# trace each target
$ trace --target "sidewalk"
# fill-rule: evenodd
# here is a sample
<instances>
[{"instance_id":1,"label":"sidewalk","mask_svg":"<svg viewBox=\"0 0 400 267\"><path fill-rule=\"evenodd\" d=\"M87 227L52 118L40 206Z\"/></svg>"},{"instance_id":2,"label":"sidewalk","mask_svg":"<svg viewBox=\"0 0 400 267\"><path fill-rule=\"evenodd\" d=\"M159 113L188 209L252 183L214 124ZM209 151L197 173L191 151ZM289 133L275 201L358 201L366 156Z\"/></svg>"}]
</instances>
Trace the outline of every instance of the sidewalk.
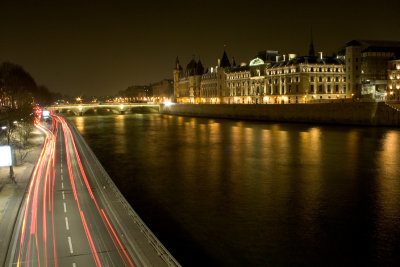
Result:
<instances>
[{"instance_id":1,"label":"sidewalk","mask_svg":"<svg viewBox=\"0 0 400 267\"><path fill-rule=\"evenodd\" d=\"M35 129L29 141L33 147L33 148L21 163L17 154L17 166L14 166L14 172L16 183L12 183L9 177L9 167L0 167L0 266L4 266L10 240L21 203L24 197L27 185L29 183L33 169L39 157L44 141L44 135L39 130Z\"/></svg>"}]
</instances>

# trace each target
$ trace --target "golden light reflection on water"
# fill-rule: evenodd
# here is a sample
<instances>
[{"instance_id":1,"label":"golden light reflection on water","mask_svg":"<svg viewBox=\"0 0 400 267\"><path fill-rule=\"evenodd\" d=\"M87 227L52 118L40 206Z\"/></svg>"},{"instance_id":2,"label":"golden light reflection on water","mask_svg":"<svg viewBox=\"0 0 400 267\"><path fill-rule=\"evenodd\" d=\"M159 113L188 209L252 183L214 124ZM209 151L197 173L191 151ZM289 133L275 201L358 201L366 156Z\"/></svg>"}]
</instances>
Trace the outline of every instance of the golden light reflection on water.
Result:
<instances>
[{"instance_id":1,"label":"golden light reflection on water","mask_svg":"<svg viewBox=\"0 0 400 267\"><path fill-rule=\"evenodd\" d=\"M115 145L115 149L117 153L121 153L122 154L127 153L127 138L125 126L125 120L126 116L124 115L119 115L115 117L114 127L115 135L115 141L116 141Z\"/></svg>"},{"instance_id":2,"label":"golden light reflection on water","mask_svg":"<svg viewBox=\"0 0 400 267\"><path fill-rule=\"evenodd\" d=\"M290 145L289 142L289 138L288 133L287 131L277 130L273 130L274 132L273 136L274 150L274 156L276 160L280 164L284 164L286 165L290 159L289 150ZM277 129L274 127L273 127L273 128Z\"/></svg>"},{"instance_id":3,"label":"golden light reflection on water","mask_svg":"<svg viewBox=\"0 0 400 267\"><path fill-rule=\"evenodd\" d=\"M221 124L219 123L213 122L207 125L209 125L210 140L211 144L215 144L221 142Z\"/></svg>"},{"instance_id":4,"label":"golden light reflection on water","mask_svg":"<svg viewBox=\"0 0 400 267\"><path fill-rule=\"evenodd\" d=\"M75 121L77 129L78 129L81 134L84 134L85 132L85 117L81 116L77 116Z\"/></svg>"},{"instance_id":5,"label":"golden light reflection on water","mask_svg":"<svg viewBox=\"0 0 400 267\"><path fill-rule=\"evenodd\" d=\"M318 128L312 128L305 132L300 132L299 141L299 158L302 168L299 168L299 176L301 179L300 187L298 191L300 195L299 198L302 202L303 212L301 213L303 226L306 229L312 223L313 227L318 227L318 224L314 222L317 218L313 215L320 205L322 190L322 186L324 179L322 172L322 158L321 130Z\"/></svg>"},{"instance_id":6,"label":"golden light reflection on water","mask_svg":"<svg viewBox=\"0 0 400 267\"><path fill-rule=\"evenodd\" d=\"M239 122L235 125L240 125L238 126L232 126L231 131L231 148L229 152L229 155L231 159L231 175L232 179L236 179L239 173L238 167L243 165L243 154L245 153L240 153L241 149L241 145L243 138L243 129L242 124L243 123Z\"/></svg>"},{"instance_id":7,"label":"golden light reflection on water","mask_svg":"<svg viewBox=\"0 0 400 267\"><path fill-rule=\"evenodd\" d=\"M391 232L396 225L391 218L396 218L400 212L400 179L399 162L400 144L399 140L400 136L398 131L390 131L384 136L382 146L383 150L379 152L378 161L378 165L381 169L377 182L378 190L378 197L377 201L379 206L378 216L379 224L378 222L379 228L378 234L383 241L387 235L391 236Z\"/></svg>"}]
</instances>

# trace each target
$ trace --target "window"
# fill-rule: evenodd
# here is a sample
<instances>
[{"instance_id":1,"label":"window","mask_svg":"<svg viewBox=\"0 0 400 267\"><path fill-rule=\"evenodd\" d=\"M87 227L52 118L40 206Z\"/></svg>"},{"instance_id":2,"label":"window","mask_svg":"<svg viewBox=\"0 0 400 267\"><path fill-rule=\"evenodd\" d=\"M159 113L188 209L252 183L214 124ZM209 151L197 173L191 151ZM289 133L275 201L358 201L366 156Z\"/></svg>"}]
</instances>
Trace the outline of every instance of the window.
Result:
<instances>
[{"instance_id":1,"label":"window","mask_svg":"<svg viewBox=\"0 0 400 267\"><path fill-rule=\"evenodd\" d=\"M336 77L336 82L339 82L339 77Z\"/></svg>"},{"instance_id":2,"label":"window","mask_svg":"<svg viewBox=\"0 0 400 267\"><path fill-rule=\"evenodd\" d=\"M322 82L323 80L321 76L319 78L319 82Z\"/></svg>"},{"instance_id":3,"label":"window","mask_svg":"<svg viewBox=\"0 0 400 267\"><path fill-rule=\"evenodd\" d=\"M296 85L296 93L298 93L299 85Z\"/></svg>"},{"instance_id":4,"label":"window","mask_svg":"<svg viewBox=\"0 0 400 267\"><path fill-rule=\"evenodd\" d=\"M319 85L318 88L318 92L321 93L322 93L322 85Z\"/></svg>"},{"instance_id":5,"label":"window","mask_svg":"<svg viewBox=\"0 0 400 267\"><path fill-rule=\"evenodd\" d=\"M289 85L288 88L288 92L291 93L291 85Z\"/></svg>"},{"instance_id":6,"label":"window","mask_svg":"<svg viewBox=\"0 0 400 267\"><path fill-rule=\"evenodd\" d=\"M331 93L331 85L328 85L327 87L328 93Z\"/></svg>"},{"instance_id":7,"label":"window","mask_svg":"<svg viewBox=\"0 0 400 267\"><path fill-rule=\"evenodd\" d=\"M336 85L335 87L335 91L338 92L339 90L339 85Z\"/></svg>"},{"instance_id":8,"label":"window","mask_svg":"<svg viewBox=\"0 0 400 267\"><path fill-rule=\"evenodd\" d=\"M314 78L315 80L314 76L311 76L310 79L311 82L314 82Z\"/></svg>"},{"instance_id":9,"label":"window","mask_svg":"<svg viewBox=\"0 0 400 267\"><path fill-rule=\"evenodd\" d=\"M345 94L346 90L346 85L344 85L343 87L343 91Z\"/></svg>"},{"instance_id":10,"label":"window","mask_svg":"<svg viewBox=\"0 0 400 267\"><path fill-rule=\"evenodd\" d=\"M331 82L331 77L327 77L327 81L330 82Z\"/></svg>"},{"instance_id":11,"label":"window","mask_svg":"<svg viewBox=\"0 0 400 267\"><path fill-rule=\"evenodd\" d=\"M310 92L312 92L313 94L314 90L314 85L310 85Z\"/></svg>"}]
</instances>

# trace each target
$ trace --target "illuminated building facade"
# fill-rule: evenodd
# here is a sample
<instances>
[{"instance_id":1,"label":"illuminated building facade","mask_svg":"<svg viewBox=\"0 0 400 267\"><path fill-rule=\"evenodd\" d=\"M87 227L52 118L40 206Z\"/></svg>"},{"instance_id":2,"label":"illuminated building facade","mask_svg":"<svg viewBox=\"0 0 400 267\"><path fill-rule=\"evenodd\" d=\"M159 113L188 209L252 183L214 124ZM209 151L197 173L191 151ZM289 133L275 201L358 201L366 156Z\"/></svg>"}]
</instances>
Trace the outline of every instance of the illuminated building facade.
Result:
<instances>
[{"instance_id":1,"label":"illuminated building facade","mask_svg":"<svg viewBox=\"0 0 400 267\"><path fill-rule=\"evenodd\" d=\"M182 68L177 57L174 72L174 94L177 103L193 103L197 104L200 103L200 91L201 79L204 69L200 60L196 62L194 58L192 59L186 67L184 72Z\"/></svg>"},{"instance_id":2,"label":"illuminated building facade","mask_svg":"<svg viewBox=\"0 0 400 267\"><path fill-rule=\"evenodd\" d=\"M227 75L228 92L230 97L224 102L229 103L256 104L278 104L316 102L327 102L337 99L349 98L348 92L346 91L344 61L337 57L323 57L322 52L318 57L312 54L304 57L297 57L293 54L285 55L281 55L276 51L265 51L263 56L258 55L250 62L249 66L243 66L230 70Z\"/></svg>"},{"instance_id":3,"label":"illuminated building facade","mask_svg":"<svg viewBox=\"0 0 400 267\"><path fill-rule=\"evenodd\" d=\"M388 64L388 89L386 95L386 99L390 101L400 101L400 58L398 59L394 59L389 61Z\"/></svg>"},{"instance_id":4,"label":"illuminated building facade","mask_svg":"<svg viewBox=\"0 0 400 267\"><path fill-rule=\"evenodd\" d=\"M201 80L201 89L200 93L201 99L201 103L216 104L224 103L224 99L226 94L226 73L232 66L230 61L227 55L226 51L224 51L221 59L218 59L218 65L209 69L202 75ZM233 61L233 65L237 65L234 63Z\"/></svg>"},{"instance_id":5,"label":"illuminated building facade","mask_svg":"<svg viewBox=\"0 0 400 267\"><path fill-rule=\"evenodd\" d=\"M381 101L385 100L385 96L389 87L388 80L387 69L388 63L392 58L400 53L400 42L385 41L357 40L353 40L346 44L345 54L346 62L346 68L347 86L350 90L353 97L357 99L368 99L374 101Z\"/></svg>"},{"instance_id":6,"label":"illuminated building facade","mask_svg":"<svg viewBox=\"0 0 400 267\"><path fill-rule=\"evenodd\" d=\"M204 71L200 61L196 62L194 59L189 63L184 72L178 60L174 72L174 90L177 103L188 103L267 104L310 103L316 102L351 101L365 100L374 101L382 101L386 99L386 95L392 95L394 99L398 99L398 93L389 90L399 87L397 63L400 53L400 42L376 41L362 41L354 40L347 43L340 56L325 56L321 51L316 55L312 40L310 46L308 56L299 57L294 54L281 54L277 51L267 50L259 53L248 63L243 63L238 66L230 63L225 51L221 60L218 60L218 65ZM391 60L397 55L397 60ZM394 70L393 64L397 65Z\"/></svg>"},{"instance_id":7,"label":"illuminated building facade","mask_svg":"<svg viewBox=\"0 0 400 267\"><path fill-rule=\"evenodd\" d=\"M162 81L155 83L154 83L150 85L152 89L153 95L153 102L156 103L172 102L173 100L174 95L173 84L173 80L167 79L163 79Z\"/></svg>"}]
</instances>

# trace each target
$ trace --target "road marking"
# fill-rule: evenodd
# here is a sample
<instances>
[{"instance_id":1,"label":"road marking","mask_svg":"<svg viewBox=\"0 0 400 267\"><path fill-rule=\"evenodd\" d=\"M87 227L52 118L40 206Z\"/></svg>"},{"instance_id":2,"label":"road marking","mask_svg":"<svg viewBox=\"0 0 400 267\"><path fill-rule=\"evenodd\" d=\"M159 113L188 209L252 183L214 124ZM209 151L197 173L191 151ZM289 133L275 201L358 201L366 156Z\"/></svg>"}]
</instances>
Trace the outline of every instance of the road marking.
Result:
<instances>
[{"instance_id":1,"label":"road marking","mask_svg":"<svg viewBox=\"0 0 400 267\"><path fill-rule=\"evenodd\" d=\"M61 186L63 190L64 188L63 182L62 181Z\"/></svg>"},{"instance_id":2,"label":"road marking","mask_svg":"<svg viewBox=\"0 0 400 267\"><path fill-rule=\"evenodd\" d=\"M61 173L61 180L63 180L63 175Z\"/></svg>"},{"instance_id":3,"label":"road marking","mask_svg":"<svg viewBox=\"0 0 400 267\"><path fill-rule=\"evenodd\" d=\"M65 217L66 229L67 230L69 230L69 226L68 219L69 218Z\"/></svg>"},{"instance_id":4,"label":"road marking","mask_svg":"<svg viewBox=\"0 0 400 267\"><path fill-rule=\"evenodd\" d=\"M62 196L63 200L65 199L65 195L63 190L62 192Z\"/></svg>"},{"instance_id":5,"label":"road marking","mask_svg":"<svg viewBox=\"0 0 400 267\"><path fill-rule=\"evenodd\" d=\"M66 207L66 203L65 202L63 203L64 207L64 213L66 213L67 212Z\"/></svg>"},{"instance_id":6,"label":"road marking","mask_svg":"<svg viewBox=\"0 0 400 267\"><path fill-rule=\"evenodd\" d=\"M70 253L73 254L73 251L71 238L72 237L68 236L68 241L69 245Z\"/></svg>"},{"instance_id":7,"label":"road marking","mask_svg":"<svg viewBox=\"0 0 400 267\"><path fill-rule=\"evenodd\" d=\"M60 170L62 175L62 172L63 174L62 168Z\"/></svg>"},{"instance_id":8,"label":"road marking","mask_svg":"<svg viewBox=\"0 0 400 267\"><path fill-rule=\"evenodd\" d=\"M75 267L76 267L76 263L72 263L72 266Z\"/></svg>"}]
</instances>

